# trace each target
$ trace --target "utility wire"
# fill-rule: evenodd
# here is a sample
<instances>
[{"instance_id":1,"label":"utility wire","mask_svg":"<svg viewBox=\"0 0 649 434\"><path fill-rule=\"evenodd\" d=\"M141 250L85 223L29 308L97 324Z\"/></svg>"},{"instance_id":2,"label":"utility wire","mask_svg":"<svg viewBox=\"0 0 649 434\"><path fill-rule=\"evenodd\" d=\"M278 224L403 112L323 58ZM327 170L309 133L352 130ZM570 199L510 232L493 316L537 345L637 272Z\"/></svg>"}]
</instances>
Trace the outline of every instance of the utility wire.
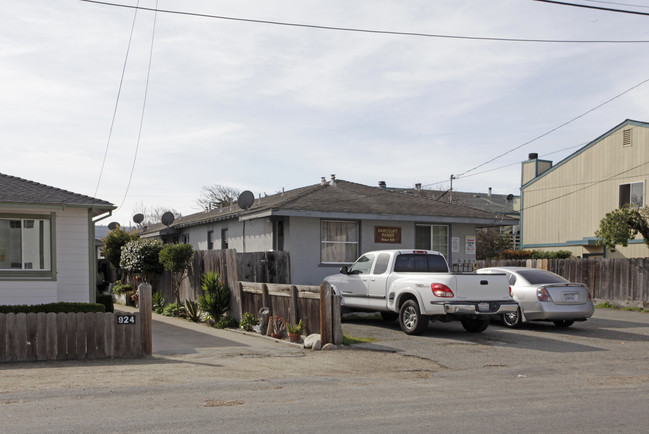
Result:
<instances>
[{"instance_id":1,"label":"utility wire","mask_svg":"<svg viewBox=\"0 0 649 434\"><path fill-rule=\"evenodd\" d=\"M649 8L649 6L635 4L631 4L616 2L597 0L584 0L586 1L594 3L608 4L612 4L621 6L625 6L643 8Z\"/></svg>"},{"instance_id":2,"label":"utility wire","mask_svg":"<svg viewBox=\"0 0 649 434\"><path fill-rule=\"evenodd\" d=\"M635 11L629 10L617 9L604 7L589 5L579 4L559 1L551 0L532 0L534 1L554 4L566 6L577 7L598 10L610 12L622 13L638 15L649 16L648 12Z\"/></svg>"},{"instance_id":3,"label":"utility wire","mask_svg":"<svg viewBox=\"0 0 649 434\"><path fill-rule=\"evenodd\" d=\"M97 198L98 191L103 174L111 140L121 93L127 64L135 26L138 10L136 7L134 15L127 47L120 79L117 95L110 126L108 138L102 163L93 198ZM138 0L137 5L139 5L139 0Z\"/></svg>"},{"instance_id":4,"label":"utility wire","mask_svg":"<svg viewBox=\"0 0 649 434\"><path fill-rule=\"evenodd\" d=\"M468 40L507 42L548 43L571 43L594 44L619 44L626 43L630 44L643 43L649 43L649 40L573 40L551 39L513 38L489 37L437 34L414 32L390 31L330 26L305 24L243 18L187 12L172 10L153 8L149 8L92 0L79 0L85 2L123 8L136 8L142 10L164 13L214 19L261 24L315 29L337 31L403 36Z\"/></svg>"},{"instance_id":5,"label":"utility wire","mask_svg":"<svg viewBox=\"0 0 649 434\"><path fill-rule=\"evenodd\" d=\"M623 171L610 176L604 179L598 181L594 181L590 184L578 189L559 196L557 196L539 203L528 206L521 209L521 212L539 206L552 202L579 192L615 178L626 173L639 168L648 164L649 164L649 161L642 163ZM537 190L532 190L526 192L540 191L541 189Z\"/></svg>"},{"instance_id":6,"label":"utility wire","mask_svg":"<svg viewBox=\"0 0 649 434\"><path fill-rule=\"evenodd\" d=\"M536 141L574 122L618 98L648 82L649 82L649 77L628 89L622 92L579 115L540 135L499 155L460 174L455 176L456 179L461 177L500 158Z\"/></svg>"},{"instance_id":7,"label":"utility wire","mask_svg":"<svg viewBox=\"0 0 649 434\"><path fill-rule=\"evenodd\" d=\"M154 42L157 18L157 13L154 13L153 28L151 38L151 42L147 72L145 87L144 97L139 128L136 146L131 169L127 186L121 203L116 211L120 209L124 204L129 191L133 176L140 144L143 125L148 92L152 60ZM158 0L156 0L156 9L158 4Z\"/></svg>"}]
</instances>

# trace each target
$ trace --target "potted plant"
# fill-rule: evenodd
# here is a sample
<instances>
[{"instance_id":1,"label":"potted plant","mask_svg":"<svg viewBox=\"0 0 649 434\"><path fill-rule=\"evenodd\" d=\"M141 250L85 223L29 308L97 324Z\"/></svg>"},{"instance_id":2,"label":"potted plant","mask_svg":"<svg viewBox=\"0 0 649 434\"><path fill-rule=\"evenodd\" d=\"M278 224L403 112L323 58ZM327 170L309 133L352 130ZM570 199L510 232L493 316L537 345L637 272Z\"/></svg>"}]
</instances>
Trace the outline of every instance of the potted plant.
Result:
<instances>
[{"instance_id":1,"label":"potted plant","mask_svg":"<svg viewBox=\"0 0 649 434\"><path fill-rule=\"evenodd\" d=\"M304 325L302 320L300 318L300 321L296 324L286 323L286 328L288 333L289 341L291 342L295 342L299 341L302 330L303 332Z\"/></svg>"},{"instance_id":2,"label":"potted plant","mask_svg":"<svg viewBox=\"0 0 649 434\"><path fill-rule=\"evenodd\" d=\"M285 329L286 331L286 326L285 322L282 318L277 316L278 317L273 317L272 322L271 320L272 328L271 337L278 339L282 339L284 335Z\"/></svg>"}]
</instances>

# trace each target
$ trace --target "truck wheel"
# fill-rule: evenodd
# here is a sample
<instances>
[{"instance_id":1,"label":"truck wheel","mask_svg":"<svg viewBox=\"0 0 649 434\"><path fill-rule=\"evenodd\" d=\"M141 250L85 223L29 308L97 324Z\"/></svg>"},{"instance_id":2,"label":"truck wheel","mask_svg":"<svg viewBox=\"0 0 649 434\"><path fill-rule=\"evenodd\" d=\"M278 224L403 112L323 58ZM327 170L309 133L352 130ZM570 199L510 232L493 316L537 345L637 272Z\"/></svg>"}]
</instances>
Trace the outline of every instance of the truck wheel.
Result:
<instances>
[{"instance_id":1,"label":"truck wheel","mask_svg":"<svg viewBox=\"0 0 649 434\"><path fill-rule=\"evenodd\" d=\"M383 311L381 312L380 312L382 319L386 321L391 322L397 319L399 315L398 313L390 311Z\"/></svg>"},{"instance_id":2,"label":"truck wheel","mask_svg":"<svg viewBox=\"0 0 649 434\"><path fill-rule=\"evenodd\" d=\"M427 329L429 318L421 314L418 304L415 300L409 299L404 302L401 306L399 314L399 321L402 331L409 335L416 335L420 334Z\"/></svg>"},{"instance_id":3,"label":"truck wheel","mask_svg":"<svg viewBox=\"0 0 649 434\"><path fill-rule=\"evenodd\" d=\"M482 332L488 328L490 321L489 319L482 319L466 318L461 320L462 325L466 331L473 333L478 333Z\"/></svg>"},{"instance_id":4,"label":"truck wheel","mask_svg":"<svg viewBox=\"0 0 649 434\"><path fill-rule=\"evenodd\" d=\"M503 321L506 326L512 328L516 328L520 326L521 324L521 312L519 307L516 312L512 312L504 313L502 316Z\"/></svg>"}]
</instances>

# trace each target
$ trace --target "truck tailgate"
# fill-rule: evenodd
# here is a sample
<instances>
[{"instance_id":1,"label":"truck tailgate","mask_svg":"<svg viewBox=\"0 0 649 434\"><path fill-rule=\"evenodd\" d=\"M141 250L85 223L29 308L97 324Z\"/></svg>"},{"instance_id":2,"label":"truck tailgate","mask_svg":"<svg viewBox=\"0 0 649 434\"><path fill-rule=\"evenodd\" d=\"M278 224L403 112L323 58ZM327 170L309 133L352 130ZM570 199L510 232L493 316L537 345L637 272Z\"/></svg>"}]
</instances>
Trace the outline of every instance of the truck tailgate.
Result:
<instances>
[{"instance_id":1,"label":"truck tailgate","mask_svg":"<svg viewBox=\"0 0 649 434\"><path fill-rule=\"evenodd\" d=\"M508 279L505 274L486 274L464 273L456 273L455 299L460 300L483 301L497 301L510 300Z\"/></svg>"}]
</instances>

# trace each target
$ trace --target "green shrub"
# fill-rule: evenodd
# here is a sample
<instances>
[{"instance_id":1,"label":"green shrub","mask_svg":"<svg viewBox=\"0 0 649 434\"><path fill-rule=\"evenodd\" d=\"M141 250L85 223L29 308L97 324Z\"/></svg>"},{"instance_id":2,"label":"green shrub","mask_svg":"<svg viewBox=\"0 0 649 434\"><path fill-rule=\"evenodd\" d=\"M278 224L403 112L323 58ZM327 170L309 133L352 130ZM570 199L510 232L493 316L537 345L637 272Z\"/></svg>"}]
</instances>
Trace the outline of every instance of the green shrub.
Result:
<instances>
[{"instance_id":1,"label":"green shrub","mask_svg":"<svg viewBox=\"0 0 649 434\"><path fill-rule=\"evenodd\" d=\"M560 250L558 251L533 251L532 259L564 259L572 257L572 252L565 250Z\"/></svg>"},{"instance_id":2,"label":"green shrub","mask_svg":"<svg viewBox=\"0 0 649 434\"><path fill-rule=\"evenodd\" d=\"M214 326L215 328L222 329L230 328L233 329L239 328L239 323L235 318L228 316L223 316Z\"/></svg>"},{"instance_id":3,"label":"green shrub","mask_svg":"<svg viewBox=\"0 0 649 434\"><path fill-rule=\"evenodd\" d=\"M248 312L247 312L243 314L243 317L240 323L240 328L246 331L252 331L254 326L258 325L258 319L252 314Z\"/></svg>"},{"instance_id":4,"label":"green shrub","mask_svg":"<svg viewBox=\"0 0 649 434\"><path fill-rule=\"evenodd\" d=\"M499 255L499 259L506 259L521 260L532 259L533 251L507 249L502 251Z\"/></svg>"},{"instance_id":5,"label":"green shrub","mask_svg":"<svg viewBox=\"0 0 649 434\"><path fill-rule=\"evenodd\" d=\"M159 260L159 254L163 246L162 241L150 239L138 239L140 240L131 241L125 244L121 250L121 255L120 266L125 272L137 275L141 275L145 282L151 282L153 275L162 273L163 267Z\"/></svg>"},{"instance_id":6,"label":"green shrub","mask_svg":"<svg viewBox=\"0 0 649 434\"><path fill-rule=\"evenodd\" d=\"M152 293L152 303L153 311L159 314L162 314L167 303L166 301L160 292L156 291Z\"/></svg>"},{"instance_id":7,"label":"green shrub","mask_svg":"<svg viewBox=\"0 0 649 434\"><path fill-rule=\"evenodd\" d=\"M177 304L175 303L168 303L164 308L162 312L162 315L175 317L180 315L180 311Z\"/></svg>"},{"instance_id":8,"label":"green shrub","mask_svg":"<svg viewBox=\"0 0 649 434\"><path fill-rule=\"evenodd\" d=\"M221 280L220 274L216 272L203 273L201 286L204 292L199 298L198 302L201 310L206 313L208 317L217 322L229 309L231 294L229 289L225 286Z\"/></svg>"},{"instance_id":9,"label":"green shrub","mask_svg":"<svg viewBox=\"0 0 649 434\"><path fill-rule=\"evenodd\" d=\"M111 294L97 294L96 299L96 303L104 305L105 309L105 312L114 312L114 308L113 299Z\"/></svg>"},{"instance_id":10,"label":"green shrub","mask_svg":"<svg viewBox=\"0 0 649 434\"><path fill-rule=\"evenodd\" d=\"M126 284L121 281L122 280L117 280L114 284L112 290L113 294L122 294L130 291L134 291L134 289L133 285L126 283Z\"/></svg>"},{"instance_id":11,"label":"green shrub","mask_svg":"<svg viewBox=\"0 0 649 434\"><path fill-rule=\"evenodd\" d=\"M57 302L53 303L36 305L0 305L0 313L39 313L41 312L48 313L52 312L57 313L104 312L105 312L105 305L98 303L87 303L65 302Z\"/></svg>"},{"instance_id":12,"label":"green shrub","mask_svg":"<svg viewBox=\"0 0 649 434\"><path fill-rule=\"evenodd\" d=\"M297 324L292 324L288 322L286 324L286 328L289 333L300 333L303 331L304 325L302 320L301 318Z\"/></svg>"},{"instance_id":13,"label":"green shrub","mask_svg":"<svg viewBox=\"0 0 649 434\"><path fill-rule=\"evenodd\" d=\"M121 228L117 227L108 233L102 240L104 244L103 253L104 257L108 260L112 267L117 270L120 266L121 254L121 249L125 244L138 238L137 235L129 233Z\"/></svg>"}]
</instances>

